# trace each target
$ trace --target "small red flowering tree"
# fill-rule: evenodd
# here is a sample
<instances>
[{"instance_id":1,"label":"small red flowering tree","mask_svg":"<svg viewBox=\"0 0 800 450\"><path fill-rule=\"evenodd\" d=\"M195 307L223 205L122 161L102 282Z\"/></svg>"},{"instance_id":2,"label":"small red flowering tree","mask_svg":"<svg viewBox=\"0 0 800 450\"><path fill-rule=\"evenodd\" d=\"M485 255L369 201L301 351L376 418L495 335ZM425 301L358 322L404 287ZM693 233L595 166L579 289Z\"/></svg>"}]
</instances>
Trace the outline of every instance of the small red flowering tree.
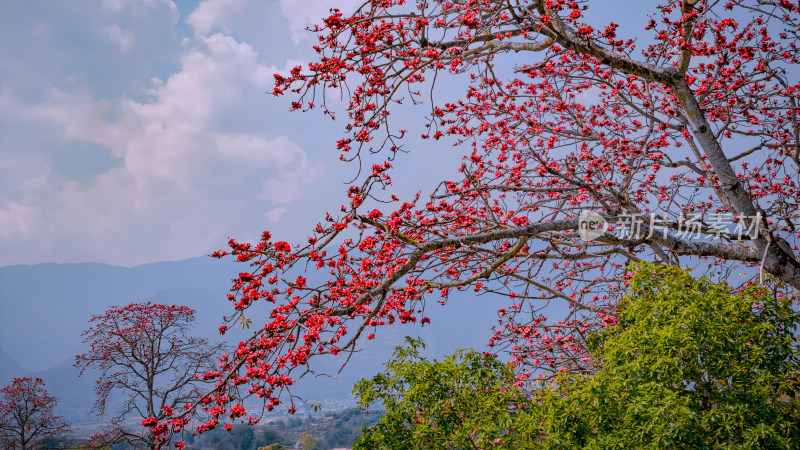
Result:
<instances>
[{"instance_id":1,"label":"small red flowering tree","mask_svg":"<svg viewBox=\"0 0 800 450\"><path fill-rule=\"evenodd\" d=\"M207 379L199 375L212 370L223 345L210 345L207 340L189 335L190 327L194 320L194 310L185 306L154 304L147 302L114 307L88 321L92 325L83 332L84 342L90 345L89 352L76 356L76 365L82 373L89 368L101 371L95 389L99 397L95 406L101 415L105 413L107 403L115 392L125 398L122 408L111 421L111 427L96 437L104 443L127 442L133 445L156 448L158 436L166 438L175 432L179 432L188 421L188 416L176 414L182 412L184 406L198 396ZM131 428L124 421L132 418L139 420L142 426Z\"/></svg>"},{"instance_id":2,"label":"small red flowering tree","mask_svg":"<svg viewBox=\"0 0 800 450\"><path fill-rule=\"evenodd\" d=\"M800 226L800 125L798 121L800 5L784 0L667 0L649 13L649 24L634 33L617 23L600 23L592 18L592 8L608 8L607 2L588 0L368 0L351 16L336 10L316 28L318 60L276 77L275 95L291 94L295 110L319 109L333 117L339 97L348 99L346 136L337 143L341 159L371 168L348 191L350 203L325 219L302 246L273 241L267 232L257 244L230 242L230 253L253 268L238 275L230 295L239 321L256 302L272 303L269 320L223 362L215 395L223 404L235 401L240 385L264 399L267 409L280 403L280 394L316 355L348 352L380 325L428 321L422 313L432 296L444 304L453 290L472 290L501 297L500 319L490 343L511 351L521 381L533 376L548 379L560 371L591 372L597 366L585 349L584 335L614 322L626 265L644 259L667 265L705 264L712 280L723 281L743 271L751 282L773 283L778 296L800 289L800 260L797 255ZM450 139L464 156L454 180L443 179L432 195L403 202L385 191L391 184L391 162L410 133L394 126L393 115L425 103L429 115L421 130L423 139ZM444 79L465 85L464 97L451 101L434 100ZM207 423L214 424L229 411L216 409Z\"/></svg>"},{"instance_id":3,"label":"small red flowering tree","mask_svg":"<svg viewBox=\"0 0 800 450\"><path fill-rule=\"evenodd\" d=\"M64 434L70 432L70 425L60 416L56 416L53 412L59 400L45 391L43 379L39 378L14 378L11 385L4 387L0 392L0 446L7 448L33 449L40 448L54 439L58 439Z\"/></svg>"}]
</instances>

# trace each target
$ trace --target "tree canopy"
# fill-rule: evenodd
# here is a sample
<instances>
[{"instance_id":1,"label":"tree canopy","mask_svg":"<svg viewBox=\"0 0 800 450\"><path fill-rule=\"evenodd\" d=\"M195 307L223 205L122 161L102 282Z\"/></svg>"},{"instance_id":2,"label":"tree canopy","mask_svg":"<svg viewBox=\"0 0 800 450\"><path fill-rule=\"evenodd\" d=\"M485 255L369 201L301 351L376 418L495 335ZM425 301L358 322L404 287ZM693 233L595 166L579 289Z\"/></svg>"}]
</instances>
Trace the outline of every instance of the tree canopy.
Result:
<instances>
[{"instance_id":1,"label":"tree canopy","mask_svg":"<svg viewBox=\"0 0 800 450\"><path fill-rule=\"evenodd\" d=\"M711 283L707 278L697 279L676 268L640 264L620 305L619 323L592 334L589 348L601 369L593 375L565 375L557 380L553 389L542 390L533 420L541 421L549 448L581 447L600 448L621 447L720 448L792 448L800 446L800 342L798 335L800 317L792 301L762 288L752 287L737 293L727 286Z\"/></svg>"},{"instance_id":2,"label":"tree canopy","mask_svg":"<svg viewBox=\"0 0 800 450\"><path fill-rule=\"evenodd\" d=\"M119 394L125 399L121 411L115 411L107 429L93 436L93 440L101 445L125 442L136 446L157 447L157 439L168 439L172 432L180 432L189 419L183 414L185 404L191 404L203 393L202 389L208 380L196 375L214 369L222 345L212 345L205 339L190 335L190 328L194 318L194 310L185 306L156 304L148 302L113 307L101 315L93 316L88 322L92 325L83 332L84 342L90 347L87 352L76 356L76 366L83 372L89 368L98 369L100 374L95 387L98 397L96 408L101 415L105 413L107 403L113 394ZM126 419L138 419L140 426L131 428Z\"/></svg>"},{"instance_id":3,"label":"tree canopy","mask_svg":"<svg viewBox=\"0 0 800 450\"><path fill-rule=\"evenodd\" d=\"M12 384L0 390L0 444L5 448L37 449L42 448L53 439L58 439L70 431L71 427L62 417L54 414L54 410L59 400L47 392L44 387L44 381L40 378L21 377L13 379Z\"/></svg>"},{"instance_id":4,"label":"tree canopy","mask_svg":"<svg viewBox=\"0 0 800 450\"><path fill-rule=\"evenodd\" d=\"M214 395L221 407L211 410L205 426L212 426L239 406L239 395L256 395L269 410L287 399L283 394L317 355L349 353L387 324L430 321L423 313L433 300L445 304L454 289L499 296L499 320L490 344L512 354L519 379L549 379L564 371L575 374L595 371L585 336L617 321L626 267L642 259L664 265L703 265L715 283L745 272L743 282L767 284L788 296L800 288L800 263L798 259L800 134L797 112L800 6L783 0L668 0L651 12L644 30L630 30L618 23L598 21L592 12L607 5L595 0L522 0L514 2L482 0L368 0L351 15L335 10L316 27L318 59L275 76L274 94L291 96L293 110L317 109L333 118L339 98L347 100L345 135L337 144L341 159L360 165L358 182L346 190L350 201L317 225L305 243L293 245L264 233L258 243L232 241L214 256L230 254L251 265L233 281L231 322L245 319L253 303L269 303L270 315L210 376L219 382ZM432 141L450 141L463 156L462 165L432 193L401 200L391 193L392 161L409 148L408 137L413 134ZM393 113L421 107L428 115L417 131L396 128ZM435 100L444 83L465 86L464 96L454 101Z\"/></svg>"},{"instance_id":5,"label":"tree canopy","mask_svg":"<svg viewBox=\"0 0 800 450\"><path fill-rule=\"evenodd\" d=\"M381 407L386 409L386 414L373 427L367 427L353 446L359 449L401 448L416 449L441 448L491 448L501 441L509 448L520 448L532 441L519 415L527 400L516 385L513 372L507 364L472 350L461 350L441 361L429 361L420 356L425 343L417 339L407 338L406 345L397 348L384 371L370 379L361 380L354 389L361 408Z\"/></svg>"},{"instance_id":6,"label":"tree canopy","mask_svg":"<svg viewBox=\"0 0 800 450\"><path fill-rule=\"evenodd\" d=\"M790 301L754 287L734 294L728 286L712 284L707 278L695 279L682 270L642 264L636 267L626 295L620 302L619 323L590 334L590 355L602 369L593 374L562 374L529 393L516 382L510 369L493 358L462 350L441 362L420 359L416 340L398 349L383 373L358 384L356 391L363 406L380 401L388 413L358 441L357 448L663 448L794 448L800 445L800 340L796 337L800 316Z\"/></svg>"}]
</instances>

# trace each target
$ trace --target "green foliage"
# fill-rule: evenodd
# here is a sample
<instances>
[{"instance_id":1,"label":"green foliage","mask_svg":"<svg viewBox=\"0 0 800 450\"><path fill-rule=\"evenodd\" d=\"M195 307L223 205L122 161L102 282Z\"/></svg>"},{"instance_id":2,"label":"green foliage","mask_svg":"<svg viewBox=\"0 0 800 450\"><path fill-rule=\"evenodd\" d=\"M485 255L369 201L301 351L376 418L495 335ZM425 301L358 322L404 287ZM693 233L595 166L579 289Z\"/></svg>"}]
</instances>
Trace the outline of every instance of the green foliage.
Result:
<instances>
[{"instance_id":1,"label":"green foliage","mask_svg":"<svg viewBox=\"0 0 800 450\"><path fill-rule=\"evenodd\" d=\"M697 280L678 268L640 264L630 281L630 290L621 303L618 324L592 336L589 347L602 362L603 370L591 376L566 376L560 379L556 388L543 394L534 415L544 426L546 447L583 446L593 448L634 447L729 448L800 448L800 415L797 329L799 317L790 301L752 287L735 294L726 286L713 285L706 279Z\"/></svg>"},{"instance_id":2,"label":"green foliage","mask_svg":"<svg viewBox=\"0 0 800 450\"><path fill-rule=\"evenodd\" d=\"M317 446L317 439L310 434L306 434L298 441L304 450L316 450Z\"/></svg>"},{"instance_id":3,"label":"green foliage","mask_svg":"<svg viewBox=\"0 0 800 450\"><path fill-rule=\"evenodd\" d=\"M735 293L728 286L714 285L706 279L696 279L678 268L642 264L634 267L629 290L620 304L618 323L588 337L588 345L594 359L602 363L602 370L590 375L560 375L553 383L526 396L515 386L511 370L499 361L470 351L459 351L442 362L427 362L418 355L423 343L409 339L407 347L399 347L383 373L358 383L355 390L362 407L381 401L388 413L357 441L355 448L770 448L800 448L800 347L797 333L800 317L792 300L753 286Z\"/></svg>"},{"instance_id":4,"label":"green foliage","mask_svg":"<svg viewBox=\"0 0 800 450\"><path fill-rule=\"evenodd\" d=\"M273 443L273 444L267 446L261 447L260 446L258 450L285 450L285 449L281 444L277 443Z\"/></svg>"},{"instance_id":5,"label":"green foliage","mask_svg":"<svg viewBox=\"0 0 800 450\"><path fill-rule=\"evenodd\" d=\"M407 346L395 349L393 359L386 364L386 370L369 380L361 380L354 389L361 407L365 408L380 402L388 412L373 428L366 429L353 446L357 449L397 448L484 448L501 442L512 447L519 447L529 440L527 434L516 428L523 423L517 420L517 406L525 401L521 391L513 386L514 378L512 371L506 364L473 351L459 351L443 361L428 362L419 355L424 345L420 340L407 338Z\"/></svg>"}]
</instances>

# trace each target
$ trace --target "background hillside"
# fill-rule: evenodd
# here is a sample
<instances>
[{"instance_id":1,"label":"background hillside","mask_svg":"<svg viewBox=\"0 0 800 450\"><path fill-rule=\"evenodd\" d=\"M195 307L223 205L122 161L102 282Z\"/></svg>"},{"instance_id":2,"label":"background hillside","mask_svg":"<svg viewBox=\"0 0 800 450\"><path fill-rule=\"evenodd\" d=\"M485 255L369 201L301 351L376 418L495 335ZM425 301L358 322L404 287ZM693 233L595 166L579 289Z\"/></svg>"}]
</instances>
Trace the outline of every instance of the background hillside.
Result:
<instances>
[{"instance_id":1,"label":"background hillside","mask_svg":"<svg viewBox=\"0 0 800 450\"><path fill-rule=\"evenodd\" d=\"M216 332L224 314L232 311L226 297L230 287L230 278L247 267L232 262L204 257L181 261L154 263L129 268L96 263L19 265L0 267L0 381L4 387L15 376L38 376L44 379L49 392L62 399L57 412L75 423L97 421L90 411L95 398L92 389L94 378L91 374L79 378L73 365L74 355L82 351L81 334L91 316L105 311L109 306L144 301L186 305L196 310L195 334L217 341L221 338ZM293 392L323 406L323 412L337 411L353 405L351 391L356 380L375 374L406 335L422 337L428 344L429 356L439 357L462 347L482 347L488 339L491 325L497 320L495 312L501 305L484 303L484 298L465 295L452 297L447 307L432 301L426 312L434 326L403 325L380 329L374 341L365 341L365 348L353 357L341 374L336 373L344 358L329 358L316 361L314 369L332 374L336 377L303 378ZM239 340L235 329L224 336L229 343Z\"/></svg>"}]
</instances>

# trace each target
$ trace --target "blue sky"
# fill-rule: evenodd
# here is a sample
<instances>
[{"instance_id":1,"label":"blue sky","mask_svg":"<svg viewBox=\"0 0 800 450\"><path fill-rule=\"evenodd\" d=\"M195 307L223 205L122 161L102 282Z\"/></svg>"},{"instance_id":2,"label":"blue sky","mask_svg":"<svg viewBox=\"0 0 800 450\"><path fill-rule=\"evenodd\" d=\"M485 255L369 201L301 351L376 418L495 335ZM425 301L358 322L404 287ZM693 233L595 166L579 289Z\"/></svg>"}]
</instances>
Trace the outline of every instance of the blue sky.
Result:
<instances>
[{"instance_id":1,"label":"blue sky","mask_svg":"<svg viewBox=\"0 0 800 450\"><path fill-rule=\"evenodd\" d=\"M335 164L336 155L328 149L341 132L339 125L316 115L287 114L288 101L264 94L272 88L273 74L311 57L312 36L302 30L336 3L340 8L353 8L356 1L303 1L207 0L200 2L174 2L167 0L26 1L10 0L0 5L0 184L0 265L27 263L95 261L127 265L200 256L223 246L229 237L254 238L266 227L292 238L302 238L311 223L341 202L344 167Z\"/></svg>"}]
</instances>

